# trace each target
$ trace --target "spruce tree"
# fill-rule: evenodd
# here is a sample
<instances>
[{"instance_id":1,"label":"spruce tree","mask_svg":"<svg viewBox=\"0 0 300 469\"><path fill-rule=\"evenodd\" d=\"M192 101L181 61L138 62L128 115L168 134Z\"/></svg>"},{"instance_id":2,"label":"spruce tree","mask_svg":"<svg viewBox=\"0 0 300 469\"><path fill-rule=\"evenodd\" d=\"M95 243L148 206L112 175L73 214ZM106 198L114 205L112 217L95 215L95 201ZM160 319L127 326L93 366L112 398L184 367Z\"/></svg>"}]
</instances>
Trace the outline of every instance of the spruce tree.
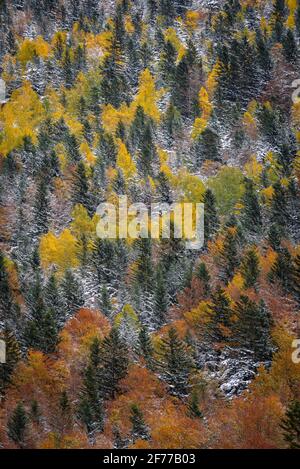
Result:
<instances>
[{"instance_id":1,"label":"spruce tree","mask_svg":"<svg viewBox=\"0 0 300 469\"><path fill-rule=\"evenodd\" d=\"M286 411L285 416L282 420L281 425L283 432L284 439L288 445L290 449L300 449L300 402L296 400L290 403Z\"/></svg>"},{"instance_id":2,"label":"spruce tree","mask_svg":"<svg viewBox=\"0 0 300 469\"><path fill-rule=\"evenodd\" d=\"M24 408L22 402L19 402L9 418L7 426L7 432L10 439L21 448L21 449L25 447L26 433L28 426L28 417Z\"/></svg>"},{"instance_id":3,"label":"spruce tree","mask_svg":"<svg viewBox=\"0 0 300 469\"><path fill-rule=\"evenodd\" d=\"M195 271L196 276L202 283L204 287L204 294L207 295L209 294L210 290L210 283L211 277L208 271L206 264L203 262L202 262L197 266L196 273Z\"/></svg>"},{"instance_id":4,"label":"spruce tree","mask_svg":"<svg viewBox=\"0 0 300 469\"><path fill-rule=\"evenodd\" d=\"M210 189L207 189L205 193L203 202L204 204L204 236L206 241L210 240L214 235L216 233L219 226L219 219L217 213L216 205L216 201L215 197L213 193Z\"/></svg>"},{"instance_id":5,"label":"spruce tree","mask_svg":"<svg viewBox=\"0 0 300 469\"><path fill-rule=\"evenodd\" d=\"M167 336L162 339L160 352L159 353L158 368L162 379L166 381L169 386L170 393L179 397L183 397L189 394L190 386L190 379L195 366L188 347L179 337L178 333L174 327L173 327L168 330Z\"/></svg>"},{"instance_id":6,"label":"spruce tree","mask_svg":"<svg viewBox=\"0 0 300 469\"><path fill-rule=\"evenodd\" d=\"M273 185L274 193L272 200L271 211L271 221L276 224L282 227L283 231L289 220L289 216L287 208L287 202L286 193L284 189L279 182L277 182Z\"/></svg>"},{"instance_id":7,"label":"spruce tree","mask_svg":"<svg viewBox=\"0 0 300 469\"><path fill-rule=\"evenodd\" d=\"M151 338L149 334L146 326L142 326L139 332L137 347L136 346L137 355L142 357L144 359L147 366L150 370L154 370L154 359L153 357L154 353L154 349Z\"/></svg>"},{"instance_id":8,"label":"spruce tree","mask_svg":"<svg viewBox=\"0 0 300 469\"><path fill-rule=\"evenodd\" d=\"M108 290L106 285L105 284L102 288L101 295L101 300L100 304L101 306L101 310L106 317L110 318L112 311L112 306Z\"/></svg>"},{"instance_id":9,"label":"spruce tree","mask_svg":"<svg viewBox=\"0 0 300 469\"><path fill-rule=\"evenodd\" d=\"M62 289L62 296L65 312L66 317L73 315L84 305L83 290L81 285L74 275L71 270L67 270L64 277L61 285Z\"/></svg>"},{"instance_id":10,"label":"spruce tree","mask_svg":"<svg viewBox=\"0 0 300 469\"><path fill-rule=\"evenodd\" d=\"M286 248L283 248L278 252L277 257L269 273L269 279L272 283L276 282L276 281L280 283L285 293L289 293L292 289L293 266L292 262L292 258L289 252Z\"/></svg>"},{"instance_id":11,"label":"spruce tree","mask_svg":"<svg viewBox=\"0 0 300 469\"><path fill-rule=\"evenodd\" d=\"M271 329L272 325L272 319L270 314L264 303L262 302L258 305L251 300L247 296L242 295L236 305L234 311L238 321L235 324L235 333L234 338L239 342L240 346L253 352L256 359L261 360L270 359L272 351Z\"/></svg>"},{"instance_id":12,"label":"spruce tree","mask_svg":"<svg viewBox=\"0 0 300 469\"><path fill-rule=\"evenodd\" d=\"M199 396L197 390L193 390L189 401L188 406L189 415L193 418L203 419L203 415L199 407Z\"/></svg>"},{"instance_id":13,"label":"spruce tree","mask_svg":"<svg viewBox=\"0 0 300 469\"><path fill-rule=\"evenodd\" d=\"M131 435L133 442L140 439L146 440L150 439L149 429L146 423L145 422L143 414L140 408L137 404L132 404L131 409L130 422L131 420Z\"/></svg>"},{"instance_id":14,"label":"spruce tree","mask_svg":"<svg viewBox=\"0 0 300 469\"><path fill-rule=\"evenodd\" d=\"M237 234L230 228L228 228L225 235L223 246L221 254L223 261L223 267L226 280L230 280L234 275L235 270L239 263L238 242L237 238Z\"/></svg>"},{"instance_id":15,"label":"spruce tree","mask_svg":"<svg viewBox=\"0 0 300 469\"><path fill-rule=\"evenodd\" d=\"M212 296L212 303L211 308L212 312L211 321L207 329L207 333L209 338L214 341L223 342L230 340L232 332L232 319L233 313L231 307L230 299L224 290L219 286Z\"/></svg>"},{"instance_id":16,"label":"spruce tree","mask_svg":"<svg viewBox=\"0 0 300 469\"><path fill-rule=\"evenodd\" d=\"M104 339L102 347L101 358L102 367L100 373L101 392L103 397L106 398L113 399L118 391L119 381L126 376L128 367L128 350L126 345L120 337L118 330L116 328L112 328L109 335Z\"/></svg>"},{"instance_id":17,"label":"spruce tree","mask_svg":"<svg viewBox=\"0 0 300 469\"><path fill-rule=\"evenodd\" d=\"M250 288L255 287L257 283L260 271L259 263L259 259L256 247L251 247L253 248L248 249L245 254L242 260L241 267L241 273L243 277L244 281L244 288Z\"/></svg>"},{"instance_id":18,"label":"spruce tree","mask_svg":"<svg viewBox=\"0 0 300 469\"><path fill-rule=\"evenodd\" d=\"M164 272L161 266L158 266L156 274L156 284L154 294L154 304L155 320L158 327L162 326L166 321L167 307L168 309L167 293L165 281L164 276Z\"/></svg>"},{"instance_id":19,"label":"spruce tree","mask_svg":"<svg viewBox=\"0 0 300 469\"><path fill-rule=\"evenodd\" d=\"M286 58L289 62L293 63L296 61L297 57L297 43L296 43L294 35L291 29L288 29L282 40L282 42L284 54Z\"/></svg>"},{"instance_id":20,"label":"spruce tree","mask_svg":"<svg viewBox=\"0 0 300 469\"><path fill-rule=\"evenodd\" d=\"M253 181L249 179L245 179L245 191L244 195L242 199L243 207L244 205L242 214L243 224L246 230L252 233L259 233L262 226L262 222L260 206L258 198L255 190Z\"/></svg>"},{"instance_id":21,"label":"spruce tree","mask_svg":"<svg viewBox=\"0 0 300 469\"><path fill-rule=\"evenodd\" d=\"M73 186L73 200L74 204L80 204L84 206L90 212L91 206L89 192L88 178L87 178L85 165L82 161L78 163L75 174Z\"/></svg>"},{"instance_id":22,"label":"spruce tree","mask_svg":"<svg viewBox=\"0 0 300 469\"><path fill-rule=\"evenodd\" d=\"M78 413L80 419L85 426L88 436L93 437L98 432L103 430L104 418L103 404L101 392L100 372L101 360L100 341L95 337L90 347L89 361L85 370L84 369L83 384L80 395L80 399Z\"/></svg>"}]
</instances>

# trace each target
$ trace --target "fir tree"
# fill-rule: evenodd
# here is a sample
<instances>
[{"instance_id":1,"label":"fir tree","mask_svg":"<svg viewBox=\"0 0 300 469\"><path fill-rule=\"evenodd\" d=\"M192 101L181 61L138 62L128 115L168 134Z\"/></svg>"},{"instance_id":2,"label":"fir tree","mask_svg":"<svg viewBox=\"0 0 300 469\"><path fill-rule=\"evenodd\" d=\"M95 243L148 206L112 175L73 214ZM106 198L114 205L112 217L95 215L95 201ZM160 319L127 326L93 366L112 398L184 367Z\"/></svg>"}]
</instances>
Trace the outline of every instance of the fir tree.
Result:
<instances>
[{"instance_id":1,"label":"fir tree","mask_svg":"<svg viewBox=\"0 0 300 469\"><path fill-rule=\"evenodd\" d=\"M143 358L144 359L147 366L150 370L153 370L154 366L154 359L153 357L154 353L154 349L151 338L149 334L146 326L142 326L139 333L137 348L137 354Z\"/></svg>"},{"instance_id":2,"label":"fir tree","mask_svg":"<svg viewBox=\"0 0 300 469\"><path fill-rule=\"evenodd\" d=\"M275 251L279 251L281 246L282 234L282 228L278 225L276 224L272 224L269 230L268 239L268 241L270 245Z\"/></svg>"},{"instance_id":3,"label":"fir tree","mask_svg":"<svg viewBox=\"0 0 300 469\"><path fill-rule=\"evenodd\" d=\"M284 54L286 58L289 62L295 62L295 61L297 57L297 43L296 43L294 35L291 29L288 29L282 40L282 42Z\"/></svg>"},{"instance_id":4,"label":"fir tree","mask_svg":"<svg viewBox=\"0 0 300 469\"><path fill-rule=\"evenodd\" d=\"M7 426L7 432L10 439L21 448L25 448L26 433L28 426L28 417L24 408L22 402L19 402L9 418Z\"/></svg>"},{"instance_id":5,"label":"fir tree","mask_svg":"<svg viewBox=\"0 0 300 469\"><path fill-rule=\"evenodd\" d=\"M111 316L112 310L112 306L108 290L106 285L104 285L101 292L101 310L105 316L109 318Z\"/></svg>"},{"instance_id":6,"label":"fir tree","mask_svg":"<svg viewBox=\"0 0 300 469\"><path fill-rule=\"evenodd\" d=\"M171 394L181 397L188 395L190 388L190 383L189 383L194 367L193 359L191 358L188 347L186 345L179 337L176 329L172 327L168 331L167 336L162 339L158 365L162 379L168 383Z\"/></svg>"},{"instance_id":7,"label":"fir tree","mask_svg":"<svg viewBox=\"0 0 300 469\"><path fill-rule=\"evenodd\" d=\"M161 266L158 266L156 274L156 284L154 294L155 321L159 327L165 324L168 305L167 296L166 286L165 284L164 273Z\"/></svg>"},{"instance_id":8,"label":"fir tree","mask_svg":"<svg viewBox=\"0 0 300 469\"><path fill-rule=\"evenodd\" d=\"M232 228L228 228L225 235L222 252L221 255L222 255L224 272L226 279L229 280L233 277L236 268L239 264L239 257L237 241L237 236L236 232L234 232Z\"/></svg>"},{"instance_id":9,"label":"fir tree","mask_svg":"<svg viewBox=\"0 0 300 469\"><path fill-rule=\"evenodd\" d=\"M242 295L235 307L235 314L237 318L237 322L235 324L235 335L241 347L251 350L256 358L260 360L270 359L272 351L271 331L272 323L271 315L263 302L258 305L252 301L246 296Z\"/></svg>"},{"instance_id":10,"label":"fir tree","mask_svg":"<svg viewBox=\"0 0 300 469\"><path fill-rule=\"evenodd\" d=\"M282 186L281 186L280 182L277 182L273 185L274 193L272 200L271 211L271 221L276 224L282 227L285 227L289 220L289 216L287 208L287 204L286 193Z\"/></svg>"},{"instance_id":11,"label":"fir tree","mask_svg":"<svg viewBox=\"0 0 300 469\"><path fill-rule=\"evenodd\" d=\"M141 439L146 440L150 439L149 429L146 423L145 422L143 414L140 408L137 404L132 404L131 409L130 422L131 420L131 435L134 443L137 440Z\"/></svg>"},{"instance_id":12,"label":"fir tree","mask_svg":"<svg viewBox=\"0 0 300 469\"><path fill-rule=\"evenodd\" d=\"M83 381L83 385L80 396L80 400L78 414L80 419L83 423L89 436L94 437L95 433L103 430L104 419L104 415L102 397L100 389L100 373L101 357L100 342L96 337L93 341L90 347L90 353L88 365L84 371Z\"/></svg>"},{"instance_id":13,"label":"fir tree","mask_svg":"<svg viewBox=\"0 0 300 469\"><path fill-rule=\"evenodd\" d=\"M277 257L273 265L269 274L269 279L272 283L278 281L281 285L283 289L286 293L290 292L292 288L293 266L291 256L289 252L286 248L283 248L278 252Z\"/></svg>"},{"instance_id":14,"label":"fir tree","mask_svg":"<svg viewBox=\"0 0 300 469\"><path fill-rule=\"evenodd\" d=\"M91 207L90 206L89 188L88 179L86 173L86 169L84 164L82 161L78 163L75 174L73 189L73 200L74 204L81 204L89 211Z\"/></svg>"},{"instance_id":15,"label":"fir tree","mask_svg":"<svg viewBox=\"0 0 300 469\"><path fill-rule=\"evenodd\" d=\"M230 299L224 290L219 286L212 296L212 303L211 307L212 313L212 318L210 323L207 329L207 333L210 339L220 342L228 341L230 339L232 332L232 317L233 313L231 307Z\"/></svg>"},{"instance_id":16,"label":"fir tree","mask_svg":"<svg viewBox=\"0 0 300 469\"><path fill-rule=\"evenodd\" d=\"M262 222L260 206L257 195L255 191L253 181L249 179L246 179L245 184L245 192L242 200L243 206L243 215L242 213L243 223L244 227L250 232L255 233L259 233L262 226Z\"/></svg>"},{"instance_id":17,"label":"fir tree","mask_svg":"<svg viewBox=\"0 0 300 469\"><path fill-rule=\"evenodd\" d=\"M210 283L211 277L209 273L205 263L203 262L202 262L197 266L196 273L195 271L196 276L202 283L204 287L204 294L207 295L209 294L210 290Z\"/></svg>"},{"instance_id":18,"label":"fir tree","mask_svg":"<svg viewBox=\"0 0 300 469\"><path fill-rule=\"evenodd\" d=\"M283 433L284 439L288 445L290 449L300 449L300 401L292 401L289 405L286 411L285 416L282 420L281 426Z\"/></svg>"},{"instance_id":19,"label":"fir tree","mask_svg":"<svg viewBox=\"0 0 300 469\"><path fill-rule=\"evenodd\" d=\"M213 192L208 188L205 193L203 203L204 201L204 236L206 241L211 239L217 231L219 225L219 221L217 213L216 205L216 201Z\"/></svg>"},{"instance_id":20,"label":"fir tree","mask_svg":"<svg viewBox=\"0 0 300 469\"><path fill-rule=\"evenodd\" d=\"M128 365L128 351L126 345L120 337L118 330L112 327L110 335L104 338L101 357L102 361L102 366L100 374L101 378L101 392L103 397L108 398L114 398L118 390L119 381L126 376Z\"/></svg>"},{"instance_id":21,"label":"fir tree","mask_svg":"<svg viewBox=\"0 0 300 469\"><path fill-rule=\"evenodd\" d=\"M66 270L62 285L63 300L65 311L66 316L74 315L77 311L79 309L84 305L83 292L81 285L71 271L72 270Z\"/></svg>"},{"instance_id":22,"label":"fir tree","mask_svg":"<svg viewBox=\"0 0 300 469\"><path fill-rule=\"evenodd\" d=\"M245 288L251 288L256 286L258 279L260 271L259 263L259 259L256 247L251 247L245 254L242 261L241 266L241 273L244 280L244 284Z\"/></svg>"}]
</instances>

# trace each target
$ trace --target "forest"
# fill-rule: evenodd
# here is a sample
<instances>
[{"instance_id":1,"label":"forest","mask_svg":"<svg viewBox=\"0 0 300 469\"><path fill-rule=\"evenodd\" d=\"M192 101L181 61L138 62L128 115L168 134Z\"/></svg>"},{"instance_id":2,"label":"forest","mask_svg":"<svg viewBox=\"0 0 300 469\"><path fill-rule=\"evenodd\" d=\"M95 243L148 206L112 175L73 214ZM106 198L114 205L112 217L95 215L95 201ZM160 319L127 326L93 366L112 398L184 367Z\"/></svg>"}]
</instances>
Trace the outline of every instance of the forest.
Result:
<instances>
[{"instance_id":1,"label":"forest","mask_svg":"<svg viewBox=\"0 0 300 469\"><path fill-rule=\"evenodd\" d=\"M0 361L0 449L300 449L300 0L0 0L0 73L4 95L0 97L0 340L6 355ZM118 205L120 196L126 196L130 204L204 203L204 245L199 249L186 249L186 240L176 238L172 221L170 238L100 238L97 233L99 203Z\"/></svg>"}]
</instances>

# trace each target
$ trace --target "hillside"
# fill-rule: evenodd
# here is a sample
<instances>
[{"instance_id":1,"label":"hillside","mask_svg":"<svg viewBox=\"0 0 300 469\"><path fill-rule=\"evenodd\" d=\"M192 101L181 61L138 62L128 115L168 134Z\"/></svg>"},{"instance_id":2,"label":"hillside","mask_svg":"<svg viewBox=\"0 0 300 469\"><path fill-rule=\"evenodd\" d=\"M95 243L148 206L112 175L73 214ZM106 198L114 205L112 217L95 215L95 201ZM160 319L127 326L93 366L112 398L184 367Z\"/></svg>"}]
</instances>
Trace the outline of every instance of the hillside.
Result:
<instances>
[{"instance_id":1,"label":"hillside","mask_svg":"<svg viewBox=\"0 0 300 469\"><path fill-rule=\"evenodd\" d=\"M296 0L113 0L9 0L0 0L0 72L6 92L0 110L0 338L6 349L5 363L0 364L0 448L73 448L169 449L184 448L300 448L300 197L300 2ZM125 222L126 235L118 228L115 236L99 237L100 203L116 207L125 196L140 217L154 204L170 205L204 204L204 244L189 250L186 225L180 238L176 236L178 219L170 217L170 237L152 236L154 220L139 218L139 235L131 238L133 211Z\"/></svg>"}]
</instances>

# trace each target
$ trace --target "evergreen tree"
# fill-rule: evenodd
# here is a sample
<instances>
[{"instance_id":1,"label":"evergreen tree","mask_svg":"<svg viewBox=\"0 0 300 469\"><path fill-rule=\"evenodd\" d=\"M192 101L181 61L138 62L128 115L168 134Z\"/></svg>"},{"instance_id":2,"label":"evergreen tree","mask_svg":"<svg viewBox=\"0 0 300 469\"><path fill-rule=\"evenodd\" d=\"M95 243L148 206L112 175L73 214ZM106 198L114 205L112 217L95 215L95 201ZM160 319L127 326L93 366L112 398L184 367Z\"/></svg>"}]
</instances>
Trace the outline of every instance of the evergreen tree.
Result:
<instances>
[{"instance_id":1,"label":"evergreen tree","mask_svg":"<svg viewBox=\"0 0 300 469\"><path fill-rule=\"evenodd\" d=\"M47 181L43 177L38 185L37 190L34 210L35 218L36 231L37 235L40 235L48 232L49 205Z\"/></svg>"},{"instance_id":2,"label":"evergreen tree","mask_svg":"<svg viewBox=\"0 0 300 469\"><path fill-rule=\"evenodd\" d=\"M145 422L143 414L140 408L137 404L132 404L131 409L130 422L131 420L131 435L134 443L137 440L141 439L146 440L150 439L149 429L146 423Z\"/></svg>"},{"instance_id":3,"label":"evergreen tree","mask_svg":"<svg viewBox=\"0 0 300 469\"><path fill-rule=\"evenodd\" d=\"M137 354L142 357L143 357L147 366L150 370L153 370L154 366L154 361L153 357L154 353L154 349L151 338L146 327L147 326L142 326L139 333L137 348Z\"/></svg>"},{"instance_id":4,"label":"evergreen tree","mask_svg":"<svg viewBox=\"0 0 300 469\"><path fill-rule=\"evenodd\" d=\"M204 201L204 236L206 241L212 238L217 231L219 224L219 219L217 213L216 205L216 201L213 192L208 188L205 193L203 203Z\"/></svg>"},{"instance_id":5,"label":"evergreen tree","mask_svg":"<svg viewBox=\"0 0 300 469\"><path fill-rule=\"evenodd\" d=\"M203 415L199 407L199 396L197 390L193 390L189 401L188 406L189 413L192 418L198 418L202 419L203 417Z\"/></svg>"},{"instance_id":6,"label":"evergreen tree","mask_svg":"<svg viewBox=\"0 0 300 469\"><path fill-rule=\"evenodd\" d=\"M291 256L289 252L286 248L283 248L278 252L277 257L270 271L269 275L269 279L272 283L278 281L281 285L283 289L286 293L290 292L292 288L293 266Z\"/></svg>"},{"instance_id":7,"label":"evergreen tree","mask_svg":"<svg viewBox=\"0 0 300 469\"><path fill-rule=\"evenodd\" d=\"M101 357L100 342L96 337L90 347L90 352L88 364L84 371L83 382L83 386L80 395L80 400L78 413L80 420L84 423L87 432L90 437L94 437L95 433L103 430L104 419L104 415L102 397L100 389L101 388L100 375Z\"/></svg>"},{"instance_id":8,"label":"evergreen tree","mask_svg":"<svg viewBox=\"0 0 300 469\"><path fill-rule=\"evenodd\" d=\"M156 284L154 294L154 299L155 321L159 327L166 323L166 319L167 309L168 307L167 294L163 270L161 266L158 266L156 274Z\"/></svg>"},{"instance_id":9,"label":"evergreen tree","mask_svg":"<svg viewBox=\"0 0 300 469\"><path fill-rule=\"evenodd\" d=\"M207 333L210 339L220 342L224 342L229 340L231 336L232 330L232 317L233 313L231 307L230 299L224 290L219 286L212 296L212 303L211 307L212 311L212 319L207 329Z\"/></svg>"},{"instance_id":10,"label":"evergreen tree","mask_svg":"<svg viewBox=\"0 0 300 469\"><path fill-rule=\"evenodd\" d=\"M118 330L114 328L112 328L109 335L104 339L103 343L101 356L102 362L102 366L100 374L101 380L101 392L103 397L113 399L118 391L118 385L120 380L126 376L128 365L128 351L126 345L120 337Z\"/></svg>"},{"instance_id":11,"label":"evergreen tree","mask_svg":"<svg viewBox=\"0 0 300 469\"><path fill-rule=\"evenodd\" d=\"M245 179L245 192L243 197L242 202L244 206L242 216L244 226L249 232L256 233L260 232L262 225L261 211L257 195L255 191L253 181L249 179Z\"/></svg>"},{"instance_id":12,"label":"evergreen tree","mask_svg":"<svg viewBox=\"0 0 300 469\"><path fill-rule=\"evenodd\" d=\"M228 228L225 235L222 252L221 253L223 261L224 274L227 280L230 280L234 275L235 270L239 263L239 258L237 240L237 234L230 228Z\"/></svg>"},{"instance_id":13,"label":"evergreen tree","mask_svg":"<svg viewBox=\"0 0 300 469\"><path fill-rule=\"evenodd\" d=\"M275 251L279 251L281 246L282 234L282 228L278 225L276 224L272 224L269 230L268 239L268 241L270 245Z\"/></svg>"},{"instance_id":14,"label":"evergreen tree","mask_svg":"<svg viewBox=\"0 0 300 469\"><path fill-rule=\"evenodd\" d=\"M241 264L241 273L244 280L244 284L245 288L251 288L256 286L260 271L259 263L259 259L256 247L253 247L246 251Z\"/></svg>"},{"instance_id":15,"label":"evergreen tree","mask_svg":"<svg viewBox=\"0 0 300 469\"><path fill-rule=\"evenodd\" d=\"M63 279L62 284L63 301L65 310L66 317L73 315L84 305L83 292L82 287L76 278L71 271L72 270L67 270Z\"/></svg>"},{"instance_id":16,"label":"evergreen tree","mask_svg":"<svg viewBox=\"0 0 300 469\"><path fill-rule=\"evenodd\" d=\"M297 58L297 43L296 43L294 35L291 29L288 29L282 40L283 49L284 53L285 56L288 61L294 63Z\"/></svg>"},{"instance_id":17,"label":"evergreen tree","mask_svg":"<svg viewBox=\"0 0 300 469\"><path fill-rule=\"evenodd\" d=\"M26 433L28 426L28 418L22 402L19 402L9 418L7 426L7 432L10 439L21 448L21 449L25 447Z\"/></svg>"},{"instance_id":18,"label":"evergreen tree","mask_svg":"<svg viewBox=\"0 0 300 469\"><path fill-rule=\"evenodd\" d=\"M78 141L77 140L74 134L71 134L68 129L66 129L65 142L67 152L69 160L71 164L76 164L80 162L81 158Z\"/></svg>"},{"instance_id":19,"label":"evergreen tree","mask_svg":"<svg viewBox=\"0 0 300 469\"><path fill-rule=\"evenodd\" d=\"M17 306L15 305L10 286L9 281L4 255L0 249L0 325L8 324L15 328L15 322L17 318L18 310Z\"/></svg>"},{"instance_id":20,"label":"evergreen tree","mask_svg":"<svg viewBox=\"0 0 300 469\"><path fill-rule=\"evenodd\" d=\"M85 165L82 161L78 163L75 174L73 188L73 200L74 204L81 204L89 211L91 207L89 192L88 178L87 178Z\"/></svg>"},{"instance_id":21,"label":"evergreen tree","mask_svg":"<svg viewBox=\"0 0 300 469\"><path fill-rule=\"evenodd\" d=\"M60 292L58 287L57 280L55 274L52 274L49 279L46 285L44 290L45 300L46 303L49 307L54 312L55 318L58 324L62 326L65 321L65 312L63 303Z\"/></svg>"},{"instance_id":22,"label":"evergreen tree","mask_svg":"<svg viewBox=\"0 0 300 469\"><path fill-rule=\"evenodd\" d=\"M287 204L286 193L284 189L279 182L277 182L273 185L274 193L272 200L271 211L271 221L276 224L282 227L286 226L289 220L289 216L287 208Z\"/></svg>"},{"instance_id":23,"label":"evergreen tree","mask_svg":"<svg viewBox=\"0 0 300 469\"><path fill-rule=\"evenodd\" d=\"M211 277L209 273L205 263L203 262L201 262L198 266L196 270L196 276L202 283L204 287L204 294L207 295L209 294L210 290L210 283Z\"/></svg>"},{"instance_id":24,"label":"evergreen tree","mask_svg":"<svg viewBox=\"0 0 300 469\"><path fill-rule=\"evenodd\" d=\"M101 292L101 310L105 316L109 318L111 316L112 310L112 306L108 290L106 285L104 285Z\"/></svg>"},{"instance_id":25,"label":"evergreen tree","mask_svg":"<svg viewBox=\"0 0 300 469\"><path fill-rule=\"evenodd\" d=\"M253 352L256 359L261 360L270 359L272 352L272 344L271 335L272 319L270 313L263 302L262 300L258 306L246 296L242 295L236 304L234 313L237 317L237 321L235 324L235 336L241 347L251 350Z\"/></svg>"},{"instance_id":26,"label":"evergreen tree","mask_svg":"<svg viewBox=\"0 0 300 469\"><path fill-rule=\"evenodd\" d=\"M179 337L176 329L172 327L169 330L167 336L162 339L161 348L159 355L158 367L161 377L168 383L171 394L181 397L188 395L190 388L190 383L189 383L194 367L193 359L191 358L189 350L187 346Z\"/></svg>"},{"instance_id":27,"label":"evergreen tree","mask_svg":"<svg viewBox=\"0 0 300 469\"><path fill-rule=\"evenodd\" d=\"M283 433L284 439L288 445L290 449L300 449L300 401L292 401L289 405L286 411L285 416L282 420L281 427L283 429Z\"/></svg>"}]
</instances>

